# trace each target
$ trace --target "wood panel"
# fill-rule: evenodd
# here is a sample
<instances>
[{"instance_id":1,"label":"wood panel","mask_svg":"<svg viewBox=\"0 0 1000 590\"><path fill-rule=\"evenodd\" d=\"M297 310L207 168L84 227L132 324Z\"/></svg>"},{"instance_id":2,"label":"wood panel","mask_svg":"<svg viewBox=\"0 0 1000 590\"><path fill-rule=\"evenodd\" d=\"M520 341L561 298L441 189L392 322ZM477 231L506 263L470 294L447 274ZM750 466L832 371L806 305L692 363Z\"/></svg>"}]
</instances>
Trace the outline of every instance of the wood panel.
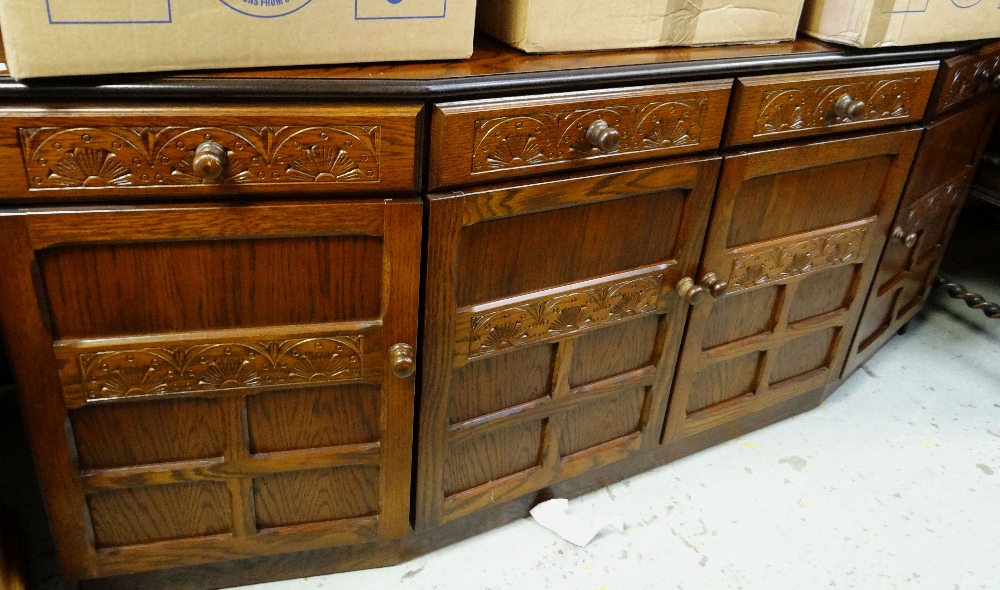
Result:
<instances>
[{"instance_id":1,"label":"wood panel","mask_svg":"<svg viewBox=\"0 0 1000 590\"><path fill-rule=\"evenodd\" d=\"M434 190L455 185L535 175L568 168L576 169L713 149L719 145L732 80L532 96L513 99L497 99L438 104L434 106L431 121L430 189ZM598 142L587 134L593 125L603 125L606 133L613 133L617 139L609 143Z\"/></svg>"},{"instance_id":2,"label":"wood panel","mask_svg":"<svg viewBox=\"0 0 1000 590\"><path fill-rule=\"evenodd\" d=\"M927 127L915 160L912 172L892 226L892 235L886 245L844 368L845 376L858 368L895 335L925 303L976 169L1000 109L1000 99L994 98L972 103L963 102L964 106L936 120Z\"/></svg>"},{"instance_id":3,"label":"wood panel","mask_svg":"<svg viewBox=\"0 0 1000 590\"><path fill-rule=\"evenodd\" d=\"M401 200L299 204L271 203L237 208L163 205L121 208L37 210L0 214L0 238L17 253L4 260L3 271L31 293L3 310L4 323L22 336L14 340L32 443L53 459L38 466L67 576L79 579L401 537L408 532L414 383L411 376L395 377L388 350L393 343L415 344L422 206L417 200ZM19 317L41 323L33 331L18 326ZM172 255L147 255L176 248Z\"/></svg>"},{"instance_id":4,"label":"wood panel","mask_svg":"<svg viewBox=\"0 0 1000 590\"><path fill-rule=\"evenodd\" d=\"M209 330L378 318L381 308L380 273L371 271L383 265L382 239L372 236L332 236L326 237L227 240L79 245L52 248L40 252L38 259L56 338L104 337L172 331Z\"/></svg>"},{"instance_id":5,"label":"wood panel","mask_svg":"<svg viewBox=\"0 0 1000 590\"><path fill-rule=\"evenodd\" d=\"M6 107L0 111L0 157L9 162L23 162L23 166L5 166L0 172L0 199L24 201L62 199L115 199L118 194L132 199L256 193L305 192L359 192L415 189L419 184L416 163L416 145L421 105L318 106L301 104L280 106L120 106L112 108L50 107ZM200 148L210 143L218 147L216 178L209 178L200 171Z\"/></svg>"},{"instance_id":6,"label":"wood panel","mask_svg":"<svg viewBox=\"0 0 1000 590\"><path fill-rule=\"evenodd\" d=\"M921 120L938 71L936 61L904 65L738 78L734 87L733 104L726 136L726 145L740 145L886 126Z\"/></svg>"},{"instance_id":7,"label":"wood panel","mask_svg":"<svg viewBox=\"0 0 1000 590\"><path fill-rule=\"evenodd\" d=\"M420 441L417 524L423 531L495 503L506 502L599 466L619 461L644 447L657 444L686 310L673 287L696 268L719 160L704 159L485 188L478 191L431 195Z\"/></svg>"},{"instance_id":8,"label":"wood panel","mask_svg":"<svg viewBox=\"0 0 1000 590\"><path fill-rule=\"evenodd\" d=\"M821 389L838 377L872 277L919 141L920 131L909 130L740 153L725 158L699 276L714 272L728 287L691 310L663 437L664 443L687 437L777 403ZM761 208L781 221L760 221ZM813 205L802 208L802 195L807 195ZM849 183L838 176L853 170Z\"/></svg>"}]
</instances>

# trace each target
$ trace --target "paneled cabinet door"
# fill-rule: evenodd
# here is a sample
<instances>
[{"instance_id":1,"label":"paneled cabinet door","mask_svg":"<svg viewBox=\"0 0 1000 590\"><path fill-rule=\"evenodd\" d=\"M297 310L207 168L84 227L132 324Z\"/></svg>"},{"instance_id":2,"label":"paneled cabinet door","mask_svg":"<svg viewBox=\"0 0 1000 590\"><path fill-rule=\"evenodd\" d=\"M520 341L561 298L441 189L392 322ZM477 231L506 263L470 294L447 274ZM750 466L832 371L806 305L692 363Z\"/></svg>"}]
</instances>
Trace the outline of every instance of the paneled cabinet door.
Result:
<instances>
[{"instance_id":1,"label":"paneled cabinet door","mask_svg":"<svg viewBox=\"0 0 1000 590\"><path fill-rule=\"evenodd\" d=\"M674 287L697 268L720 159L705 158L469 191L430 196L427 286L418 466L418 527L432 526L533 491L627 456L640 448L657 446L687 308Z\"/></svg>"},{"instance_id":2,"label":"paneled cabinet door","mask_svg":"<svg viewBox=\"0 0 1000 590\"><path fill-rule=\"evenodd\" d=\"M699 277L715 274L704 282L711 296L691 310L663 438L664 442L693 434L821 387L838 377L921 133L917 129L739 153L725 157Z\"/></svg>"},{"instance_id":3,"label":"paneled cabinet door","mask_svg":"<svg viewBox=\"0 0 1000 590\"><path fill-rule=\"evenodd\" d=\"M169 206L44 210L0 214L3 320L20 385L28 426L60 555L68 578L87 578L398 537L408 532L414 382L412 378L420 259L421 205L416 199L343 203Z\"/></svg>"},{"instance_id":4,"label":"paneled cabinet door","mask_svg":"<svg viewBox=\"0 0 1000 590\"><path fill-rule=\"evenodd\" d=\"M897 333L925 303L968 191L972 176L987 142L1000 106L1000 99L993 98L962 109L929 125L921 142L907 186L861 318L843 373L845 377L868 359Z\"/></svg>"}]
</instances>

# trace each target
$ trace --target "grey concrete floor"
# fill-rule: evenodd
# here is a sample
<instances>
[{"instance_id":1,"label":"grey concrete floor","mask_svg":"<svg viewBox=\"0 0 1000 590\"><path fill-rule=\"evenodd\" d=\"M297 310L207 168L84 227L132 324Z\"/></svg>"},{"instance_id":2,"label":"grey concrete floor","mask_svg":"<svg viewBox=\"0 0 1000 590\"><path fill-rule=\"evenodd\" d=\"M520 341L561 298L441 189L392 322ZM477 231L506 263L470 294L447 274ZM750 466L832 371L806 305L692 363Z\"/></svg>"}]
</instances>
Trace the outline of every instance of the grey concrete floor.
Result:
<instances>
[{"instance_id":1,"label":"grey concrete floor","mask_svg":"<svg viewBox=\"0 0 1000 590\"><path fill-rule=\"evenodd\" d=\"M515 588L520 589L748 589L823 588L963 590L1000 588L1000 321L991 320L936 291L926 309L913 320L907 335L894 339L820 408L571 501L571 512L586 517L617 513L626 524L624 533L605 532L586 548L577 548L526 519L395 567L252 586L256 590L354 589L457 590ZM973 289L1000 301L999 226L987 213L985 221L968 215L945 269ZM966 231L985 222L987 231ZM982 256L991 247L995 256Z\"/></svg>"}]
</instances>

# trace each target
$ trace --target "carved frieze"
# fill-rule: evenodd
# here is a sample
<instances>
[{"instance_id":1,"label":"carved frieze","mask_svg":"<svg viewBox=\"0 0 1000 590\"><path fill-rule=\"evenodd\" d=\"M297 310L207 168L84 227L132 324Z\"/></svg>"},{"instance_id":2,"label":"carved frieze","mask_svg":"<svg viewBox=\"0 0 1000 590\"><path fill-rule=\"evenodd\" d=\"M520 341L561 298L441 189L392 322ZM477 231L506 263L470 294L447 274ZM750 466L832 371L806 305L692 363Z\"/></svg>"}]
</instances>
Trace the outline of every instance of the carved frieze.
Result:
<instances>
[{"instance_id":1,"label":"carved frieze","mask_svg":"<svg viewBox=\"0 0 1000 590\"><path fill-rule=\"evenodd\" d=\"M374 126L306 127L302 126L224 127L115 127L63 127L20 128L20 136L30 189L112 188L207 184L367 183L379 181L380 127ZM195 174L191 165L198 145L209 141L221 145L226 151L225 167L218 179L207 180Z\"/></svg>"},{"instance_id":2,"label":"carved frieze","mask_svg":"<svg viewBox=\"0 0 1000 590\"><path fill-rule=\"evenodd\" d=\"M76 356L76 367L67 367L63 380L69 402L181 394L310 383L332 383L362 379L363 373L362 335L354 336L315 337L277 341L236 341L172 347L141 348L81 353Z\"/></svg>"},{"instance_id":3,"label":"carved frieze","mask_svg":"<svg viewBox=\"0 0 1000 590\"><path fill-rule=\"evenodd\" d=\"M510 348L527 345L600 326L631 317L656 312L658 300L664 286L665 274L655 274L536 300L472 316L469 335L469 359Z\"/></svg>"},{"instance_id":4,"label":"carved frieze","mask_svg":"<svg viewBox=\"0 0 1000 590\"><path fill-rule=\"evenodd\" d=\"M823 84L812 87L796 88L768 91L763 94L754 131L754 138L779 133L817 128L841 123L901 118L906 119L914 115L913 111L921 106L914 103L921 80L918 76L887 80L861 81L849 84ZM843 96L849 96L854 100L864 101L865 106L863 112L849 120L838 116L835 112L835 105Z\"/></svg>"},{"instance_id":5,"label":"carved frieze","mask_svg":"<svg viewBox=\"0 0 1000 590\"><path fill-rule=\"evenodd\" d=\"M991 56L956 67L949 78L945 80L938 109L940 111L950 107L982 92L990 91L993 76L1000 73L1000 56Z\"/></svg>"},{"instance_id":6,"label":"carved frieze","mask_svg":"<svg viewBox=\"0 0 1000 590\"><path fill-rule=\"evenodd\" d=\"M603 154L600 150L589 143L586 137L587 130L595 121L602 120L620 133L621 141L617 153L636 152L697 145L701 142L702 124L709 98L691 98L641 104L610 106L594 109L578 109L482 119L475 121L474 150L471 164L473 175L501 169L527 167L573 160Z\"/></svg>"},{"instance_id":7,"label":"carved frieze","mask_svg":"<svg viewBox=\"0 0 1000 590\"><path fill-rule=\"evenodd\" d=\"M786 243L766 249L734 256L727 294L762 286L816 271L854 262L861 256L868 231L866 227L812 238L798 242Z\"/></svg>"}]
</instances>

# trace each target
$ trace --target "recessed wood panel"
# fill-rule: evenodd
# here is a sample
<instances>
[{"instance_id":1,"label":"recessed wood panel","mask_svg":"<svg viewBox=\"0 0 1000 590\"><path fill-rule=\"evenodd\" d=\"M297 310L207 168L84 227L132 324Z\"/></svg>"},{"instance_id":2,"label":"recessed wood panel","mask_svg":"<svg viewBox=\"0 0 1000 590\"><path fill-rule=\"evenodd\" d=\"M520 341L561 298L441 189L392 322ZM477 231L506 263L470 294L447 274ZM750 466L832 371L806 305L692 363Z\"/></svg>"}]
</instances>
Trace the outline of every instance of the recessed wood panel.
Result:
<instances>
[{"instance_id":1,"label":"recessed wood panel","mask_svg":"<svg viewBox=\"0 0 1000 590\"><path fill-rule=\"evenodd\" d=\"M705 350L748 337L764 333L772 329L775 304L779 290L779 286L770 286L723 297L714 303L713 312L707 321L701 347ZM753 314L747 311L753 309Z\"/></svg>"},{"instance_id":2,"label":"recessed wood panel","mask_svg":"<svg viewBox=\"0 0 1000 590\"><path fill-rule=\"evenodd\" d=\"M528 347L492 357L488 357L471 362L456 370L452 380L449 398L449 421L453 424L481 416L546 396L550 390L554 345L547 344Z\"/></svg>"},{"instance_id":3,"label":"recessed wood panel","mask_svg":"<svg viewBox=\"0 0 1000 590\"><path fill-rule=\"evenodd\" d=\"M487 433L452 445L445 460L444 471L444 492L446 496L531 468L538 465L542 431L542 424L539 420Z\"/></svg>"},{"instance_id":4,"label":"recessed wood panel","mask_svg":"<svg viewBox=\"0 0 1000 590\"><path fill-rule=\"evenodd\" d=\"M197 482L109 491L91 495L87 499L96 547L104 548L146 544L160 541L189 538L231 532L230 492L222 482Z\"/></svg>"},{"instance_id":5,"label":"recessed wood panel","mask_svg":"<svg viewBox=\"0 0 1000 590\"><path fill-rule=\"evenodd\" d=\"M370 385L345 385L341 386L309 388L261 393L247 397L247 419L250 453L258 453L364 443L378 441L380 434L380 410L382 393L379 387Z\"/></svg>"},{"instance_id":6,"label":"recessed wood panel","mask_svg":"<svg viewBox=\"0 0 1000 590\"><path fill-rule=\"evenodd\" d=\"M372 466L349 466L329 469L282 473L253 479L253 495L257 526L262 529L375 515L379 508L379 468Z\"/></svg>"},{"instance_id":7,"label":"recessed wood panel","mask_svg":"<svg viewBox=\"0 0 1000 590\"><path fill-rule=\"evenodd\" d=\"M770 352L771 358L770 385L807 373L811 371L829 366L832 356L832 347L836 344L835 340L841 328L831 328L814 332L777 347Z\"/></svg>"},{"instance_id":8,"label":"recessed wood panel","mask_svg":"<svg viewBox=\"0 0 1000 590\"><path fill-rule=\"evenodd\" d=\"M760 364L763 354L755 353L712 364L700 371L695 377L687 403L686 410L689 414L753 392L755 388Z\"/></svg>"},{"instance_id":9,"label":"recessed wood panel","mask_svg":"<svg viewBox=\"0 0 1000 590\"><path fill-rule=\"evenodd\" d=\"M381 238L365 236L334 236L315 238L234 240L86 245L53 248L38 253L38 259L57 338L91 337L315 323L377 318L381 311L381 288L383 253Z\"/></svg>"},{"instance_id":10,"label":"recessed wood panel","mask_svg":"<svg viewBox=\"0 0 1000 590\"><path fill-rule=\"evenodd\" d=\"M175 461L221 457L225 447L220 402L216 400L198 399L182 399L140 403L91 405L69 412L80 468L84 470L134 466Z\"/></svg>"},{"instance_id":11,"label":"recessed wood panel","mask_svg":"<svg viewBox=\"0 0 1000 590\"><path fill-rule=\"evenodd\" d=\"M874 214L878 211L881 193L893 159L885 155L787 171L783 171L779 174L762 176L745 181L735 197L735 209L740 213L733 219L728 231L727 247L734 247L858 220Z\"/></svg>"},{"instance_id":12,"label":"recessed wood panel","mask_svg":"<svg viewBox=\"0 0 1000 590\"><path fill-rule=\"evenodd\" d=\"M623 391L596 401L577 407L553 419L559 421L560 427L559 452L563 457L638 431L640 427L640 419L646 392L645 387Z\"/></svg>"},{"instance_id":13,"label":"recessed wood panel","mask_svg":"<svg viewBox=\"0 0 1000 590\"><path fill-rule=\"evenodd\" d=\"M570 385L574 387L593 382L651 364L661 317L655 315L621 323L585 334L575 341L574 346L573 361L569 376Z\"/></svg>"},{"instance_id":14,"label":"recessed wood panel","mask_svg":"<svg viewBox=\"0 0 1000 590\"><path fill-rule=\"evenodd\" d=\"M674 190L486 221L463 228L460 239L456 293L459 305L468 305L623 271L672 259L683 214L684 191Z\"/></svg>"},{"instance_id":15,"label":"recessed wood panel","mask_svg":"<svg viewBox=\"0 0 1000 590\"><path fill-rule=\"evenodd\" d=\"M852 303L848 300L858 269L856 265L846 265L806 276L798 285L789 311L788 322L792 323L847 307Z\"/></svg>"}]
</instances>

